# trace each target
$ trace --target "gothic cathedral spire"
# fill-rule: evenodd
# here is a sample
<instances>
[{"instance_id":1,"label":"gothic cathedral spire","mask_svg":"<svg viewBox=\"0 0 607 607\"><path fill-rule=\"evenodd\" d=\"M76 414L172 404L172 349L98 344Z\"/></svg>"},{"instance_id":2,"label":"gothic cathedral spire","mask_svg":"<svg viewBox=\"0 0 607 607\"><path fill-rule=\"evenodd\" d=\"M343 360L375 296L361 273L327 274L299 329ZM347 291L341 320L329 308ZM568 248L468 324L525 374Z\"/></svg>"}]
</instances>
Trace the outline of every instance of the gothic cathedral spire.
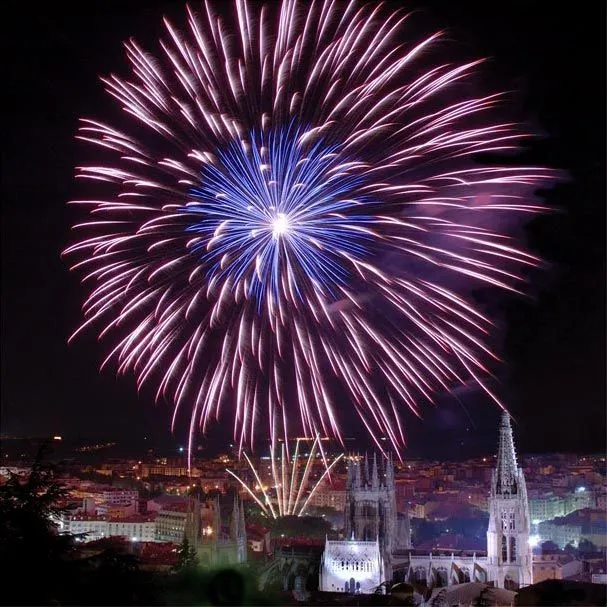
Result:
<instances>
[{"instance_id":1,"label":"gothic cathedral spire","mask_svg":"<svg viewBox=\"0 0 607 607\"><path fill-rule=\"evenodd\" d=\"M518 468L509 413L504 412L501 419L499 437L499 443L496 468L492 472L491 486L489 500L489 524L487 532L487 570L490 581L494 581L497 587L508 588L522 587L532 583L532 552L529 543L530 519L525 480L522 468Z\"/></svg>"},{"instance_id":2,"label":"gothic cathedral spire","mask_svg":"<svg viewBox=\"0 0 607 607\"><path fill-rule=\"evenodd\" d=\"M379 479L377 461L377 456L375 452L373 458L373 459L371 484L373 489L378 489L379 485Z\"/></svg>"},{"instance_id":3,"label":"gothic cathedral spire","mask_svg":"<svg viewBox=\"0 0 607 607\"><path fill-rule=\"evenodd\" d=\"M509 414L504 410L501 418L499 442L496 471L496 481L495 492L500 495L517 494L517 463L512 431Z\"/></svg>"}]
</instances>

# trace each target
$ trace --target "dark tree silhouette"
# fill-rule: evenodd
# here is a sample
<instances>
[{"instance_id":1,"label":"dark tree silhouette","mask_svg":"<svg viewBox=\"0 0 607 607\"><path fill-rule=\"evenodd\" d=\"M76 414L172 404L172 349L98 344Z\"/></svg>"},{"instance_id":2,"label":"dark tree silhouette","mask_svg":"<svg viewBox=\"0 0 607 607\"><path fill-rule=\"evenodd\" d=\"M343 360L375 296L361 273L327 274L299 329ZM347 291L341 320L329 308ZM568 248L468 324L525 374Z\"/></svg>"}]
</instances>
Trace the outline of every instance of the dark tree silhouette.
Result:
<instances>
[{"instance_id":1,"label":"dark tree silhouette","mask_svg":"<svg viewBox=\"0 0 607 607\"><path fill-rule=\"evenodd\" d=\"M199 563L199 559L195 548L189 542L188 538L185 535L179 550L179 557L176 569L179 570L195 569Z\"/></svg>"},{"instance_id":2,"label":"dark tree silhouette","mask_svg":"<svg viewBox=\"0 0 607 607\"><path fill-rule=\"evenodd\" d=\"M13 474L0 487L0 559L3 581L0 604L9 605L157 605L157 579L150 575L139 572L137 559L122 548L112 546L102 550L98 554L83 558L76 546L73 535L59 533L60 519L71 509L62 504L67 503L68 491L58 479L58 467L46 459L49 448L44 445L38 453L26 479Z\"/></svg>"},{"instance_id":3,"label":"dark tree silhouette","mask_svg":"<svg viewBox=\"0 0 607 607\"><path fill-rule=\"evenodd\" d=\"M43 446L37 454L27 479L11 473L6 482L0 486L0 561L3 565L3 579L11 582L4 586L0 600L4 604L47 604L59 601L62 595L60 586L66 575L72 574L73 536L58 534L59 519L70 509L60 505L67 497L67 490L57 479L57 467L45 460L49 447Z\"/></svg>"}]
</instances>

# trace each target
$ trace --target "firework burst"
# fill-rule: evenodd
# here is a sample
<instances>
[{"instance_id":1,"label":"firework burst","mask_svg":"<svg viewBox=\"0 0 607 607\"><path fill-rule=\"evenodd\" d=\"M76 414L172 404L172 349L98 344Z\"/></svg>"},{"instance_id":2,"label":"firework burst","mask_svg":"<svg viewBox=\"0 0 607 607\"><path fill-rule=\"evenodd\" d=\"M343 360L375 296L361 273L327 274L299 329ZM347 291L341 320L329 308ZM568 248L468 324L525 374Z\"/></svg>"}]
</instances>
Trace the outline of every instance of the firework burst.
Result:
<instances>
[{"instance_id":1,"label":"firework burst","mask_svg":"<svg viewBox=\"0 0 607 607\"><path fill-rule=\"evenodd\" d=\"M432 59L439 32L411 45L404 41L408 15L368 4L302 3L287 0L267 8L238 1L219 15L206 3L197 14L188 7L188 30L181 33L165 19L167 37L157 58L131 40L125 46L132 75L103 78L107 91L124 109L124 128L84 119L78 137L104 150L106 164L79 167L77 176L97 184L94 199L73 202L90 210L90 219L76 226L83 236L67 250L89 291L79 332L92 325L115 343L104 363L115 362L119 373L134 372L140 386L148 381L157 387L157 395L176 403L173 424L181 408L190 414L190 438L228 407L240 447L253 442L257 427L267 427L273 440L294 430L340 438L340 416L354 409L374 437L387 436L397 449L405 443L400 411L407 408L419 416L421 403L472 379L499 403L484 381L494 356L487 345L492 324L465 295L483 284L519 293L522 268L539 263L496 226L542 209L532 201L533 190L550 178L550 171L538 167L482 166L472 159L480 153L513 150L522 135L514 125L494 119L501 95L475 95L460 85L471 77L480 61L458 64Z\"/></svg>"},{"instance_id":2,"label":"firework burst","mask_svg":"<svg viewBox=\"0 0 607 607\"><path fill-rule=\"evenodd\" d=\"M271 495L267 490L261 477L248 455L244 453L245 458L251 469L255 482L253 488L231 470L225 470L237 480L242 487L255 501L266 515L275 519L285 516L303 516L311 499L324 480L329 476L331 469L342 459L343 454L336 457L329 465L322 450L319 437L317 435L307 456L302 476L300 478L300 457L299 453L301 438L296 439L294 454L290 457L285 443L280 444L280 456L276 455L275 444L271 450L270 465L272 476ZM317 455L321 455L323 462L323 473L314 484L310 483L310 478ZM258 497L254 491L257 486L262 493L263 500Z\"/></svg>"}]
</instances>

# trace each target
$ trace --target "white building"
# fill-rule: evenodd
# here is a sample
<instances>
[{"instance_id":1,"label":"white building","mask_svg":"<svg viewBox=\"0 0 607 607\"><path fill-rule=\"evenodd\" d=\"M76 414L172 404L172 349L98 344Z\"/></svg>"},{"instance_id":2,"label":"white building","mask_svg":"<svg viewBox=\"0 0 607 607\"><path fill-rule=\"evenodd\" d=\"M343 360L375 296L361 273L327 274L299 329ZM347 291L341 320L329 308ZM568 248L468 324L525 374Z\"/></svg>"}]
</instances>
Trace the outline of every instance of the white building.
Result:
<instances>
[{"instance_id":1,"label":"white building","mask_svg":"<svg viewBox=\"0 0 607 607\"><path fill-rule=\"evenodd\" d=\"M88 542L110 537L122 537L134 541L156 541L156 524L154 520L141 516L114 520L101 516L95 516L85 515L72 517L65 522L63 529L69 533L78 535L87 534L81 538L81 541Z\"/></svg>"},{"instance_id":2,"label":"white building","mask_svg":"<svg viewBox=\"0 0 607 607\"><path fill-rule=\"evenodd\" d=\"M529 505L530 515L532 522L537 523L565 515L565 497L556 495L552 492L534 496L529 499Z\"/></svg>"},{"instance_id":3,"label":"white building","mask_svg":"<svg viewBox=\"0 0 607 607\"><path fill-rule=\"evenodd\" d=\"M135 505L137 511L138 510L139 492L136 490L110 489L112 490L106 490L102 492L102 497L103 503L109 506L126 506Z\"/></svg>"},{"instance_id":4,"label":"white building","mask_svg":"<svg viewBox=\"0 0 607 607\"><path fill-rule=\"evenodd\" d=\"M538 532L541 543L550 541L557 545L560 549L570 544L575 547L578 547L582 534L582 527L581 523L572 523L568 524L557 521L550 520L540 522L538 526Z\"/></svg>"},{"instance_id":5,"label":"white building","mask_svg":"<svg viewBox=\"0 0 607 607\"><path fill-rule=\"evenodd\" d=\"M370 459L351 456L348 461L345 508L344 512L346 540L335 541L327 539L321 563L319 578L319 588L323 591L333 592L372 593L382 584L392 579L392 555L398 550L410 548L410 532L408 515L398 516L396 508L394 473L392 459L385 460L381 470L378 466L377 457L373 457L371 470L369 465Z\"/></svg>"},{"instance_id":6,"label":"white building","mask_svg":"<svg viewBox=\"0 0 607 607\"><path fill-rule=\"evenodd\" d=\"M378 538L374 541L333 541L327 539L321 560L319 586L322 591L331 592L343 592L361 594L369 594L374 593L378 586L386 579L385 569Z\"/></svg>"},{"instance_id":7,"label":"white building","mask_svg":"<svg viewBox=\"0 0 607 607\"><path fill-rule=\"evenodd\" d=\"M336 489L327 482L325 482L322 486L317 489L312 496L309 502L309 506L320 507L326 507L341 511L345 510L346 500L346 491L342 490Z\"/></svg>"},{"instance_id":8,"label":"white building","mask_svg":"<svg viewBox=\"0 0 607 607\"><path fill-rule=\"evenodd\" d=\"M494 581L497 587L512 589L523 587L533 583L532 563L532 551L529 541L531 526L525 480L522 468L518 469L509 414L504 412L501 422L499 447L497 465L492 475L489 508L490 515L487 536L487 568L489 581Z\"/></svg>"},{"instance_id":9,"label":"white building","mask_svg":"<svg viewBox=\"0 0 607 607\"><path fill-rule=\"evenodd\" d=\"M530 520L525 479L521 468L517 464L509 416L505 411L501 420L497 464L492 473L489 500L489 523L487 533L487 556L433 555L422 556L410 554L405 564L407 568L406 580L410 582L425 582L428 587L443 586L469 582L493 582L497 588L516 589L533 583L532 552L529 541L530 531ZM394 562L395 568L403 563Z\"/></svg>"},{"instance_id":10,"label":"white building","mask_svg":"<svg viewBox=\"0 0 607 607\"><path fill-rule=\"evenodd\" d=\"M596 501L594 493L582 486L576 488L574 492L563 495L556 495L551 492L532 495L529 499L529 508L531 520L534 524L564 516L581 509L590 508L595 507Z\"/></svg>"}]
</instances>

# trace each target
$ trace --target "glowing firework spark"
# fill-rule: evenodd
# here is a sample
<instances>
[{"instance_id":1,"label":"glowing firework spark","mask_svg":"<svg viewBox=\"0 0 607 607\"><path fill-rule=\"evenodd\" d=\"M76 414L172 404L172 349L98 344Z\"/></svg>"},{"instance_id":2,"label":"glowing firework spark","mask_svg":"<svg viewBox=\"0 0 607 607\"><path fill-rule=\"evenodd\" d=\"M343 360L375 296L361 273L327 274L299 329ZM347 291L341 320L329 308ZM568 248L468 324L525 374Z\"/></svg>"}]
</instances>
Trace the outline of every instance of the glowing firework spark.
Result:
<instances>
[{"instance_id":1,"label":"glowing firework spark","mask_svg":"<svg viewBox=\"0 0 607 607\"><path fill-rule=\"evenodd\" d=\"M402 27L408 15L371 5L285 2L261 9L237 0L233 19L217 16L207 3L199 17L188 7L189 33L182 34L167 21L162 57L153 59L132 40L125 45L132 72L131 80L113 75L103 80L109 93L121 104L127 118L123 128L83 119L79 137L100 147L109 157L108 164L79 167L77 176L97 183L95 199L74 201L90 209L90 220L74 227L92 232L67 249L91 286L79 331L94 324L118 341L104 362L117 361L118 373L135 372L139 386L150 380L175 406L173 425L180 407L191 406L190 443L198 425L204 431L226 403L234 409L234 434L240 445L252 443L256 427L267 424L272 438L288 433L288 421L310 437L320 433L341 437L335 387L338 383L373 436L387 436L397 448L405 442L399 412L403 404L419 416L420 403L471 378L497 401L483 381L492 355L486 343L491 323L465 296L482 284L519 292L520 269L538 262L495 228L516 215L540 211L530 200L533 190L550 176L548 169L476 165L472 155L514 149L521 135L514 126L489 118L501 95L476 96L460 85L481 62L456 65L441 61L428 68L437 33L415 44L403 43Z\"/></svg>"},{"instance_id":2,"label":"glowing firework spark","mask_svg":"<svg viewBox=\"0 0 607 607\"><path fill-rule=\"evenodd\" d=\"M314 441L307 458L301 479L299 475L300 462L299 451L300 443L302 439L298 438L292 460L288 455L286 445L281 443L280 456L276 457L274 444L271 451L271 469L273 481L273 496L269 495L258 472L245 452L244 456L252 471L257 485L263 493L263 501L258 497L250 486L231 470L225 470L233 476L255 501L266 515L275 518L292 515L297 516L303 516L310 500L335 465L342 458L343 454L334 459L328 466L323 453L324 472L315 484L309 487L309 478L313 468L316 455L322 453L318 435ZM273 507L275 503L278 510ZM309 488L309 494L305 495Z\"/></svg>"}]
</instances>

